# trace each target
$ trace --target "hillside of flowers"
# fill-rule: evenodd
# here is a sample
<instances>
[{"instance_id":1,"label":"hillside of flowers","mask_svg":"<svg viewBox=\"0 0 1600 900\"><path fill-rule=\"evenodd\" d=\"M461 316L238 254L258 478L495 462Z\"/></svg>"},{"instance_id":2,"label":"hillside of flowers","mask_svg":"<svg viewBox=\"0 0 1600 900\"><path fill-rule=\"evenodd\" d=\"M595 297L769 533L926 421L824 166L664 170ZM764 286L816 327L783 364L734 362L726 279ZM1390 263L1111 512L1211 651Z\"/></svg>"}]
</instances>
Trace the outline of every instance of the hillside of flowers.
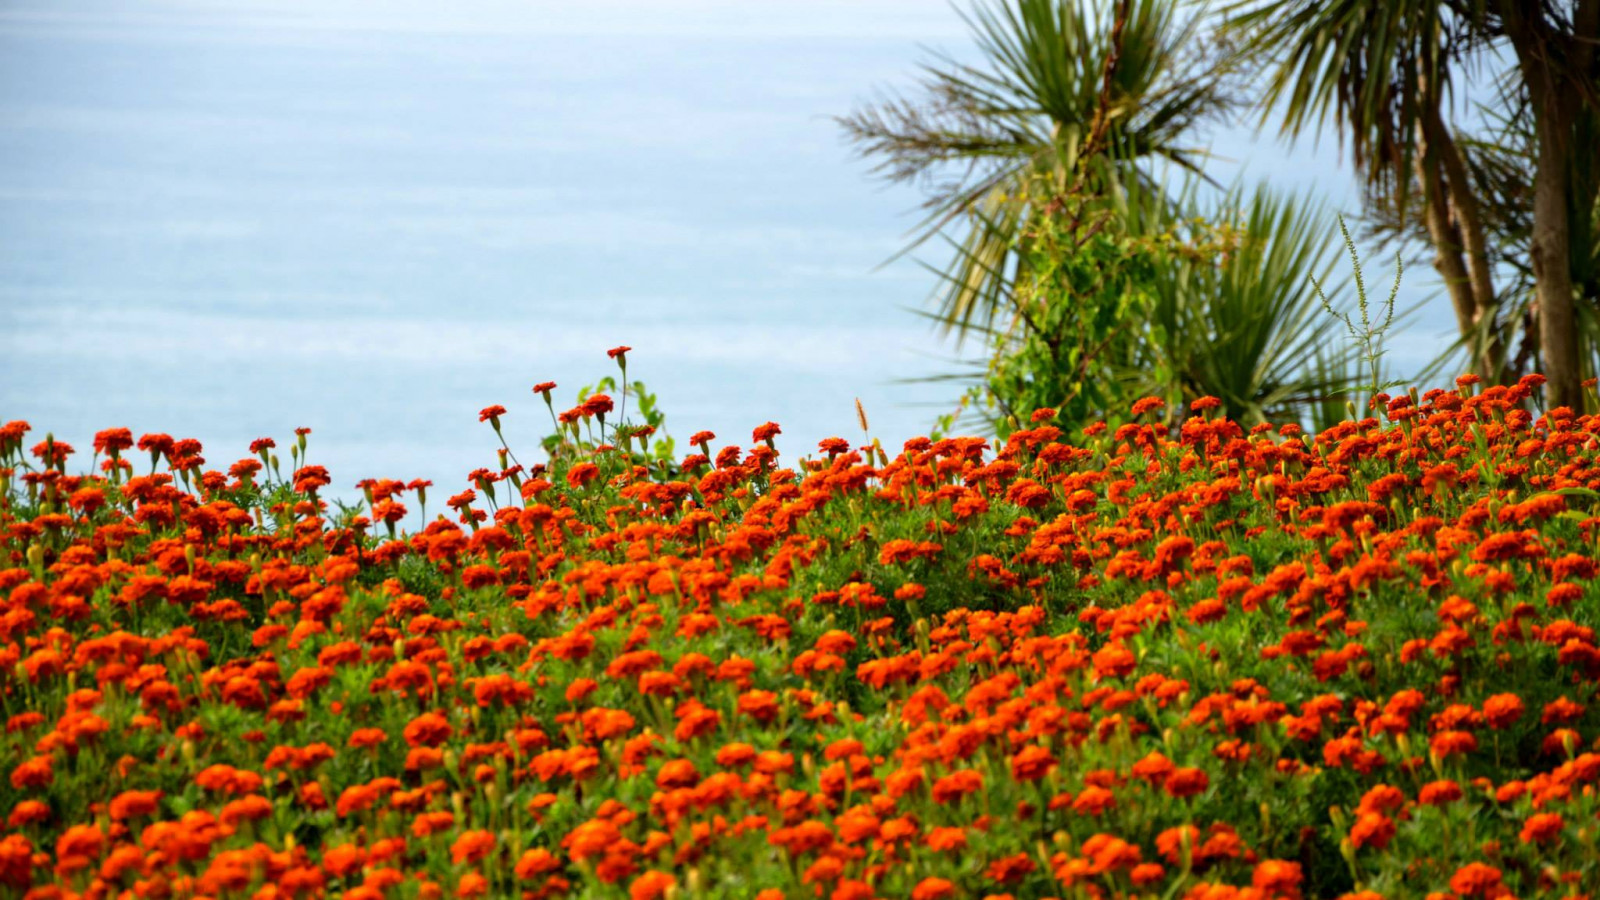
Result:
<instances>
[{"instance_id":1,"label":"hillside of flowers","mask_svg":"<svg viewBox=\"0 0 1600 900\"><path fill-rule=\"evenodd\" d=\"M652 459L649 428L618 430L612 398L595 394L558 417L570 451L524 468L497 439L505 408L482 411L488 459L445 503L423 482L365 479L359 510L327 499L361 473L327 473L308 435L258 440L238 462L214 464L197 441L110 428L84 453L14 421L0 428L0 676L4 706L0 896L37 898L694 898L1230 898L1579 896L1600 887L1599 649L1600 418L1536 409L1537 376L1515 385L1376 397L1369 416L1309 437L1296 426L1240 428L1206 398L1181 411L1145 399L1112 425L1064 435L1047 409L998 446L981 438L913 439L897 452L830 438L804 459L780 458L772 422L742 446L699 432L686 458Z\"/></svg>"}]
</instances>

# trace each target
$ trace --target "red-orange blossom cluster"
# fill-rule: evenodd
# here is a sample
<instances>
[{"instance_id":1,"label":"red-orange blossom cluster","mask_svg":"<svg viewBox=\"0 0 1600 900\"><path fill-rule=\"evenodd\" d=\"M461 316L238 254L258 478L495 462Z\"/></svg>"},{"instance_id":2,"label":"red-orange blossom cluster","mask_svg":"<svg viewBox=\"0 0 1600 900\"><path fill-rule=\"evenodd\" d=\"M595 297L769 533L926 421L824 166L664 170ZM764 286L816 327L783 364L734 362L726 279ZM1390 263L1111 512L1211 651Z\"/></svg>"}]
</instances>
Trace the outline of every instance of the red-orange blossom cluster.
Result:
<instances>
[{"instance_id":1,"label":"red-orange blossom cluster","mask_svg":"<svg viewBox=\"0 0 1600 900\"><path fill-rule=\"evenodd\" d=\"M364 515L334 514L319 495L333 483L297 435L294 471L283 478L268 440L225 470L208 467L198 442L113 429L96 436L92 474L71 474L74 450L14 422L0 428L0 687L5 707L0 894L35 898L446 897L1071 898L1524 897L1591 893L1600 877L1597 548L1600 418L1531 409L1537 380L1479 391L1465 378L1457 390L1376 399L1373 415L1306 438L1296 426L1242 428L1202 403L1174 430L1151 423L1160 401L1142 401L1126 421L1064 436L1047 409L998 448L983 439L912 440L894 457L832 438L792 469L781 466L771 422L744 448L695 434L698 453L662 467L620 444L533 468L481 469L420 532L397 531L426 483L367 480ZM605 418L613 403L600 395L561 415L561 426ZM503 406L482 413L499 434Z\"/></svg>"}]
</instances>

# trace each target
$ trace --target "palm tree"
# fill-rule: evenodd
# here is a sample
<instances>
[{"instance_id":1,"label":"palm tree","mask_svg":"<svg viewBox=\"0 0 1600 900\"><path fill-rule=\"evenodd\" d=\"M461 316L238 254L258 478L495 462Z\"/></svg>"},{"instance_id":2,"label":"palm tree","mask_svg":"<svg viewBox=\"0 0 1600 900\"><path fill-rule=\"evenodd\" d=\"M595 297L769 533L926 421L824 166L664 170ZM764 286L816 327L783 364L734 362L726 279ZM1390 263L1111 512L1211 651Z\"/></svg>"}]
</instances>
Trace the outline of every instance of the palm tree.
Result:
<instances>
[{"instance_id":1,"label":"palm tree","mask_svg":"<svg viewBox=\"0 0 1600 900\"><path fill-rule=\"evenodd\" d=\"M1308 411L1315 424L1317 409L1331 401L1343 417L1344 398L1354 399L1356 351L1344 338L1339 319L1326 314L1315 292L1318 283L1340 297L1345 279L1330 277L1340 249L1336 234L1326 228L1329 217L1321 205L1259 188L1248 194L1236 187L1208 206L1204 219L1228 226L1237 237L1230 252L1197 258L1177 254L1156 272L1151 327L1159 339L1148 341L1134 371L1145 374L1140 393L1170 395L1169 408L1178 408L1199 396L1219 397L1228 416L1243 423L1292 421Z\"/></svg>"},{"instance_id":2,"label":"palm tree","mask_svg":"<svg viewBox=\"0 0 1600 900\"><path fill-rule=\"evenodd\" d=\"M1016 239L1034 212L1028 183L1041 175L1088 171L1079 165L1086 156L1110 161L1122 178L1151 183L1149 163L1159 159L1196 174L1205 153L1191 144L1196 126L1228 112L1233 95L1220 54L1207 52L1195 19L1181 19L1171 0L1118 0L1117 5L1069 0L978 0L965 18L977 40L978 62L966 63L940 53L923 66L918 96L890 95L838 120L863 156L878 160L875 172L891 181L917 184L926 192L925 216L913 231L907 252L938 236L954 244L954 259L942 270L932 315L959 342L971 328L989 329L1006 310L1019 265Z\"/></svg>"},{"instance_id":3,"label":"palm tree","mask_svg":"<svg viewBox=\"0 0 1600 900\"><path fill-rule=\"evenodd\" d=\"M1369 199L1397 210L1403 222L1411 192L1420 187L1423 222L1455 309L1463 338L1471 343L1475 367L1490 378L1503 375L1506 329L1513 321L1501 318L1481 195L1457 136L1445 117L1454 90L1497 50L1506 50L1529 103L1532 143L1527 254L1535 275L1538 344L1549 404L1582 406L1570 201L1575 162L1593 149L1580 143L1597 103L1596 49L1600 44L1600 0L1242 0L1225 12L1235 33L1243 37L1242 55L1275 63L1260 104L1265 115L1284 114L1284 130L1293 136L1333 115L1369 185Z\"/></svg>"},{"instance_id":4,"label":"palm tree","mask_svg":"<svg viewBox=\"0 0 1600 900\"><path fill-rule=\"evenodd\" d=\"M1533 263L1533 174L1538 168L1538 143L1532 105L1518 72L1513 69L1500 74L1493 101L1480 105L1480 112L1489 127L1487 136L1462 141L1472 179L1485 198L1485 224L1496 245L1495 263L1505 274L1508 317L1524 323L1525 339L1510 369L1522 372L1538 354L1538 330L1535 323L1537 279ZM1585 152L1572 157L1568 177L1567 210L1570 239L1570 266L1577 306L1582 376L1596 377L1600 341L1600 245L1600 158ZM1594 146L1600 139L1600 108L1581 109L1574 123L1578 146Z\"/></svg>"}]
</instances>

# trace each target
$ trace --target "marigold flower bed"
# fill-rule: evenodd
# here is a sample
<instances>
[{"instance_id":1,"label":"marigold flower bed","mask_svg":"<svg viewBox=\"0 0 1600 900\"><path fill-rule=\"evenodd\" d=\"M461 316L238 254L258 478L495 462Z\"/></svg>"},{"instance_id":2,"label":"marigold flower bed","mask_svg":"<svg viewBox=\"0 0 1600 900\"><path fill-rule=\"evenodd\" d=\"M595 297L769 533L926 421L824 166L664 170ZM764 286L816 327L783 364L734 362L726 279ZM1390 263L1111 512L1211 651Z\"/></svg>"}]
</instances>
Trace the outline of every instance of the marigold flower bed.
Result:
<instances>
[{"instance_id":1,"label":"marigold flower bed","mask_svg":"<svg viewBox=\"0 0 1600 900\"><path fill-rule=\"evenodd\" d=\"M1152 400L1127 424L1063 436L1046 412L996 450L982 439L913 440L895 457L830 439L814 458L783 468L769 423L749 447L712 450L710 434L680 467L654 468L613 447L535 468L482 470L420 534L396 530L423 484L365 481L371 518L340 514L317 495L332 483L298 436L291 478L275 477L269 440L225 474L207 469L198 443L113 429L97 436L93 463L76 467L65 444L27 439L23 422L0 428L0 655L5 715L0 894L36 897L712 897L807 898L1507 896L1574 895L1596 889L1600 649L1595 646L1600 417L1527 411L1538 380L1479 391L1465 378L1457 390L1388 399L1375 416L1306 438L1295 427L1243 429L1200 404L1178 428L1158 426ZM608 404L588 402L570 417L603 423Z\"/></svg>"}]
</instances>

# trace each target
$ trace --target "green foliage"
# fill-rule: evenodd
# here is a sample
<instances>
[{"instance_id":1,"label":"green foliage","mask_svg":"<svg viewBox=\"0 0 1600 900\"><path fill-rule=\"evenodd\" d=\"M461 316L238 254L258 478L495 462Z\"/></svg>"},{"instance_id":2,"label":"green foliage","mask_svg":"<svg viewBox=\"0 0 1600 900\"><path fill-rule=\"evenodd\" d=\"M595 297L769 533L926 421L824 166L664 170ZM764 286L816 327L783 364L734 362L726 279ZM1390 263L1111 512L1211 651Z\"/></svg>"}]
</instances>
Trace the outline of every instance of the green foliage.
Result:
<instances>
[{"instance_id":1,"label":"green foliage","mask_svg":"<svg viewBox=\"0 0 1600 900\"><path fill-rule=\"evenodd\" d=\"M610 423L601 422L593 427L588 416L557 426L556 431L543 439L542 444L553 462L559 465L594 452L595 448L608 443L621 448L638 464L651 466L662 472L675 470L676 439L664 433L666 415L660 408L656 394L649 391L642 380L627 381L605 376L594 384L584 386L577 394L579 406L596 394L620 394L622 404L617 411L625 414L627 397L635 400L638 422L621 417Z\"/></svg>"},{"instance_id":2,"label":"green foliage","mask_svg":"<svg viewBox=\"0 0 1600 900\"><path fill-rule=\"evenodd\" d=\"M1008 327L988 330L991 358L966 398L989 428L1003 437L1039 408L1055 408L1060 421L1080 425L1105 416L1121 417L1140 396L1159 397L1174 417L1198 397L1217 396L1230 416L1251 424L1264 421L1317 421L1316 409L1351 384L1352 351L1337 349L1332 321L1321 316L1310 280L1329 269L1334 247L1321 222L1320 209L1261 190L1248 194L1235 188L1207 205L1189 193L1174 203L1137 188L1036 202L1044 210L1021 240L1022 273L1008 307Z\"/></svg>"},{"instance_id":3,"label":"green foliage","mask_svg":"<svg viewBox=\"0 0 1600 900\"><path fill-rule=\"evenodd\" d=\"M980 335L987 358L948 378L970 382L958 414L940 419L940 433L955 428L958 415L975 413L993 433L1006 435L1036 409L1051 407L1070 423L1120 415L1140 396L1160 396L1175 416L1189 399L1214 395L1239 420L1301 419L1348 383L1348 354L1325 351L1331 324L1318 316L1308 279L1323 271L1331 249L1316 208L1261 192L1224 191L1217 198L1200 171L1204 154L1184 147L1195 126L1232 109L1234 70L1208 45L1200 16L1180 16L1172 3L1081 4L1059 0L978 3L968 18L983 64L961 65L944 56L924 69L923 100L892 99L842 120L849 135L890 179L924 181L956 163L966 167L954 180L934 181L919 242L938 232L953 246L954 260L942 273L932 318L957 338ZM1153 175L1153 161L1164 161L1182 175L1176 191ZM957 224L966 228L957 238L945 233Z\"/></svg>"},{"instance_id":4,"label":"green foliage","mask_svg":"<svg viewBox=\"0 0 1600 900\"><path fill-rule=\"evenodd\" d=\"M1205 153L1190 143L1196 125L1223 117L1233 105L1228 70L1191 17L1179 15L1175 4L1158 0L1113 3L1067 0L981 0L965 15L978 49L978 62L969 64L941 54L924 64L916 96L891 95L838 120L849 138L884 178L925 188L925 217L915 230L908 251L937 236L949 243L954 257L941 273L933 304L940 327L960 339L1003 323L1020 260L1018 238L1035 217L1033 179L1077 173L1082 155L1110 162L1103 174L1158 188L1140 161L1162 160L1186 171L1198 172Z\"/></svg>"},{"instance_id":5,"label":"green foliage","mask_svg":"<svg viewBox=\"0 0 1600 900\"><path fill-rule=\"evenodd\" d=\"M1351 260L1357 297L1359 328L1349 312L1337 310L1325 294L1321 283L1313 279L1312 283L1316 290L1317 296L1327 313L1344 324L1351 338L1361 349L1361 360L1369 366L1371 379L1369 385L1370 393L1375 394L1383 387L1380 371L1383 337L1394 320L1395 303L1403 272L1403 263L1397 253L1395 279L1388 296L1380 308L1382 321L1374 324L1364 283L1359 256L1342 216L1338 218L1339 230Z\"/></svg>"}]
</instances>

